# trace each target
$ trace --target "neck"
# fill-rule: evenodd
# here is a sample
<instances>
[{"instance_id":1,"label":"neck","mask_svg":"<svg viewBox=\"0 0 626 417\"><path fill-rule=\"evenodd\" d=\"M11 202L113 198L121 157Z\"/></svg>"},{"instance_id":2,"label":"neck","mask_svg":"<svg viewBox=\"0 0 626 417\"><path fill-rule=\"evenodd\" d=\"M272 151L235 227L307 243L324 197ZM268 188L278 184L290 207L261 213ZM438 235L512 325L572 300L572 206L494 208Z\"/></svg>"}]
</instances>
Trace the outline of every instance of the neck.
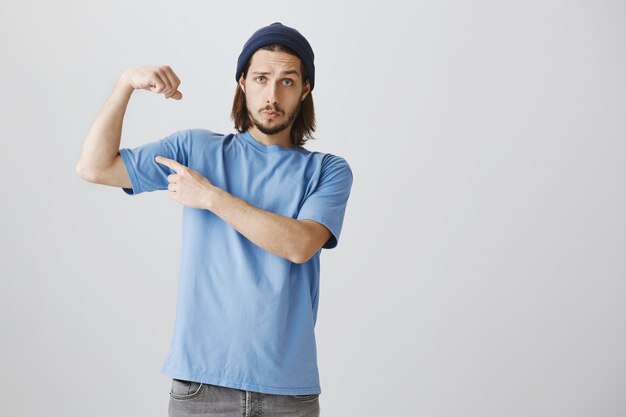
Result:
<instances>
[{"instance_id":1,"label":"neck","mask_svg":"<svg viewBox=\"0 0 626 417\"><path fill-rule=\"evenodd\" d=\"M291 126L273 135L268 135L262 132L253 124L248 131L253 138L266 146L277 145L284 148L290 148L295 146L291 142L290 134Z\"/></svg>"}]
</instances>

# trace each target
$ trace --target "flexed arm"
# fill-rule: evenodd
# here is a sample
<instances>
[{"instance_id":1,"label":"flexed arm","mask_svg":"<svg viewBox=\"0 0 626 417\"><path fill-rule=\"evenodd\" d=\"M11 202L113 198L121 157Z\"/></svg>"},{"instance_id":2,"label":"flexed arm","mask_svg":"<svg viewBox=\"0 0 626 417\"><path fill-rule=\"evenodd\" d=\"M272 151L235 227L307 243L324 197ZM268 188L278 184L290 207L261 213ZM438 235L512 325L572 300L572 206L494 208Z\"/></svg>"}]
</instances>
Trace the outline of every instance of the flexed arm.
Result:
<instances>
[{"instance_id":1,"label":"flexed arm","mask_svg":"<svg viewBox=\"0 0 626 417\"><path fill-rule=\"evenodd\" d=\"M182 99L182 93L178 89L180 80L169 66L140 66L131 68L123 72L118 81L112 94L99 113L88 134L83 147L81 155L76 167L77 173L80 177L90 182L127 188L132 187L128 173L119 154L121 135L123 120L131 95L135 89L143 89L158 93L163 93L166 99L171 98L178 100Z\"/></svg>"}]
</instances>

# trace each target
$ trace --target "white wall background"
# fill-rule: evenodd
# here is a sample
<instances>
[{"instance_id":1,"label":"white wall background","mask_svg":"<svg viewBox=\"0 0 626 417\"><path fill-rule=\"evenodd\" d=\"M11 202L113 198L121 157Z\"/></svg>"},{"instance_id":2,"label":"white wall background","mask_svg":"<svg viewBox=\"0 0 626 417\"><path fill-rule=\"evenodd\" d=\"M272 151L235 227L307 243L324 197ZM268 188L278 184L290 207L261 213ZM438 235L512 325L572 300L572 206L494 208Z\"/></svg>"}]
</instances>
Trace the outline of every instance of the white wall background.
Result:
<instances>
[{"instance_id":1,"label":"white wall background","mask_svg":"<svg viewBox=\"0 0 626 417\"><path fill-rule=\"evenodd\" d=\"M1 165L0 268L0 416L166 416L170 380L158 372L169 346L175 311L182 206L160 192L129 198L120 189L86 183L74 171L87 132L124 68L144 64L168 64L179 74L184 100L177 102L143 90L133 94L125 119L121 146L132 147L156 140L178 129L201 127L223 132L233 131L229 117L237 56L252 31L276 21L298 28L310 41L316 53L316 101L319 130L307 148L341 155L351 163L355 180L339 247L323 252L319 318L316 328L322 390L322 416L618 417L626 415L626 4L621 1L498 1L266 2L64 1L0 2Z\"/></svg>"}]
</instances>

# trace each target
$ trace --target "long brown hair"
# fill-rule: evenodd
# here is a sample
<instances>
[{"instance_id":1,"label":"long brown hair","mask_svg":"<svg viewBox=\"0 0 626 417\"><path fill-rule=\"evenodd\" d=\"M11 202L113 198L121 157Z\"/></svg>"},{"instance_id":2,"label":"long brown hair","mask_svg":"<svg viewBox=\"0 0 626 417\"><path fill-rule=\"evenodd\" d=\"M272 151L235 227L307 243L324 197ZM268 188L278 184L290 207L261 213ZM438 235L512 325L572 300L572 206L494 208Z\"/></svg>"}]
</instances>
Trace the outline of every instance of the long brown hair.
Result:
<instances>
[{"instance_id":1,"label":"long brown hair","mask_svg":"<svg viewBox=\"0 0 626 417\"><path fill-rule=\"evenodd\" d=\"M300 110L291 128L290 135L292 143L297 146L302 146L310 139L316 139L311 135L315 130L315 114L312 94L310 91L300 105ZM251 126L251 121L246 104L245 95L238 83L236 90L231 113L231 118L235 125L235 129L240 133L248 130ZM272 44L259 48L274 52L284 52L299 57L296 53L289 48L279 44ZM302 77L304 82L308 81L308 76L304 65L300 59ZM249 69L251 58L245 65L241 75L245 78Z\"/></svg>"}]
</instances>

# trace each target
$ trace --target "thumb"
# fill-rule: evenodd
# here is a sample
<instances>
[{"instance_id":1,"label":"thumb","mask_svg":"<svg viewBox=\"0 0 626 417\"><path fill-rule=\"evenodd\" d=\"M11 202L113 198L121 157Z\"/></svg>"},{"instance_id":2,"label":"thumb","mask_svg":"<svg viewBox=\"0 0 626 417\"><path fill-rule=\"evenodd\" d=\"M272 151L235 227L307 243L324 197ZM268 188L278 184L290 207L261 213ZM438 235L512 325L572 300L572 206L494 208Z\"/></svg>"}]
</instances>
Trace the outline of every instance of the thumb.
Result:
<instances>
[{"instance_id":1,"label":"thumb","mask_svg":"<svg viewBox=\"0 0 626 417\"><path fill-rule=\"evenodd\" d=\"M181 92L177 90L170 98L178 100L182 99L183 96Z\"/></svg>"}]
</instances>

